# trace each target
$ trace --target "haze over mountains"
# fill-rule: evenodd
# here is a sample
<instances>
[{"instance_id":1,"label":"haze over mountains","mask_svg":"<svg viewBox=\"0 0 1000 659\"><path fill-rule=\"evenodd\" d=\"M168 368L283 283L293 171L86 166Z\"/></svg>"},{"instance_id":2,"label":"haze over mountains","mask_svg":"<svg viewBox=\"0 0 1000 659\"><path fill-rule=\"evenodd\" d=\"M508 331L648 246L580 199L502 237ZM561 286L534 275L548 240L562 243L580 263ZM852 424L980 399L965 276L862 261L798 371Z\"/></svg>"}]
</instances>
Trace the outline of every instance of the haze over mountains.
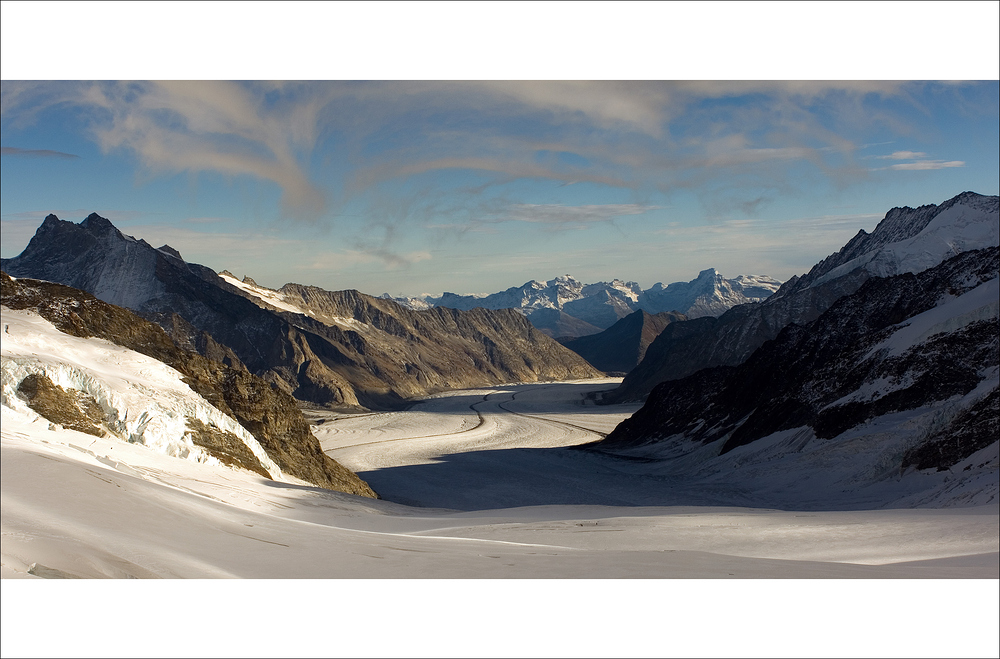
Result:
<instances>
[{"instance_id":1,"label":"haze over mountains","mask_svg":"<svg viewBox=\"0 0 1000 659\"><path fill-rule=\"evenodd\" d=\"M625 374L641 363L649 346L670 323L685 320L686 316L676 312L662 312L652 315L641 309L620 320L603 332L586 336L560 340L564 345L583 357L596 367L609 374L616 373Z\"/></svg>"},{"instance_id":2,"label":"haze over mountains","mask_svg":"<svg viewBox=\"0 0 1000 659\"><path fill-rule=\"evenodd\" d=\"M781 282L765 275L740 275L732 279L725 278L713 268L701 271L697 278L689 282L676 282L665 286L659 282L645 291L635 282L621 280L584 284L569 275L560 276L546 282L530 281L521 286L488 295L462 295L446 292L441 296L393 298L400 303L415 309L439 306L460 309L486 308L491 309L519 309L538 328L553 337L574 338L598 333L638 310L653 315L664 312L680 313L689 318L720 315L734 305L763 300L778 289Z\"/></svg>"}]
</instances>

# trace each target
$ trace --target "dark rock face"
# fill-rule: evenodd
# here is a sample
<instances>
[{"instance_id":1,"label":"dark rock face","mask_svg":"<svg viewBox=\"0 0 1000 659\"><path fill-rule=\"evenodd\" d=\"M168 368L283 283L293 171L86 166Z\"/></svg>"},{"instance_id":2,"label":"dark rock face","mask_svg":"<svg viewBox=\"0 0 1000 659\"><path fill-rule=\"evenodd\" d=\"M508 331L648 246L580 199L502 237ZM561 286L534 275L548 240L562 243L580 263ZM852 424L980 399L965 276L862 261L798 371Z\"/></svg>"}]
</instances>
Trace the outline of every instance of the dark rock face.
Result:
<instances>
[{"instance_id":1,"label":"dark rock face","mask_svg":"<svg viewBox=\"0 0 1000 659\"><path fill-rule=\"evenodd\" d=\"M543 333L558 340L565 338L582 337L602 332L601 328L569 315L562 310L547 308L540 308L523 312L533 326Z\"/></svg>"},{"instance_id":2,"label":"dark rock face","mask_svg":"<svg viewBox=\"0 0 1000 659\"><path fill-rule=\"evenodd\" d=\"M164 362L184 375L184 381L197 393L222 412L233 417L257 439L268 455L285 472L324 488L375 498L376 494L362 480L324 453L293 398L251 373L209 360L198 354L180 349L158 325L139 317L128 310L102 301L85 292L55 283L23 279L13 280L5 273L0 273L0 297L4 306L13 309L32 309L51 322L61 331L78 337L98 337ZM225 447L224 441L215 441L221 449Z\"/></svg>"},{"instance_id":3,"label":"dark rock face","mask_svg":"<svg viewBox=\"0 0 1000 659\"><path fill-rule=\"evenodd\" d=\"M707 367L740 365L768 340L774 339L783 328L792 324L805 325L816 319L839 299L856 291L874 275L861 264L851 270L847 264L866 255L872 255L889 244L915 237L937 217L955 206L962 205L973 211L997 214L1000 198L965 192L937 206L929 205L914 209L907 207L892 209L871 234L861 231L838 252L816 265L804 276L790 279L775 293L762 302L735 306L717 318L699 318L673 324L651 344L643 361L626 376L619 388L604 397L603 402L614 403L641 401L660 382L680 379ZM835 277L835 269L843 265L850 270Z\"/></svg>"},{"instance_id":4,"label":"dark rock face","mask_svg":"<svg viewBox=\"0 0 1000 659\"><path fill-rule=\"evenodd\" d=\"M563 341L563 345L571 349L599 369L607 373L631 371L643 358L649 345L671 323L687 319L684 315L674 312L663 312L653 315L639 310L620 320L608 329L598 334Z\"/></svg>"},{"instance_id":5,"label":"dark rock face","mask_svg":"<svg viewBox=\"0 0 1000 659\"><path fill-rule=\"evenodd\" d=\"M274 308L230 283L206 267L186 262L169 246L158 249L121 233L107 220L93 214L78 225L48 216L22 254L3 262L4 270L14 276L43 279L82 289L107 302L126 307L162 326L178 344L238 369L244 368L300 399L331 407L399 408L407 398L447 389L513 382L596 377L598 373L583 360L531 326L522 315L509 311L494 312L480 309L467 312L443 309L414 312L391 302L352 291L333 292L290 283L280 290L309 312L307 316Z\"/></svg>"},{"instance_id":6,"label":"dark rock face","mask_svg":"<svg viewBox=\"0 0 1000 659\"><path fill-rule=\"evenodd\" d=\"M43 417L66 428L101 437L107 434L102 425L105 420L105 415L101 407L92 397L81 391L73 389L67 390L55 384L44 374L30 374L19 383L17 391L25 400L30 408Z\"/></svg>"},{"instance_id":7,"label":"dark rock face","mask_svg":"<svg viewBox=\"0 0 1000 659\"><path fill-rule=\"evenodd\" d=\"M1000 338L995 317L967 320L954 329L945 328L897 354L885 342L908 320L937 306L942 299L960 296L997 277L1000 269L1000 248L965 252L921 273L869 279L857 292L841 299L808 326L790 325L740 365L708 368L682 379L667 381L655 387L643 408L596 446L611 449L646 444L673 436L707 443L724 439L721 454L783 430L809 425L818 438L830 439L878 417L968 395L984 381L984 374L1000 366ZM933 434L907 455L902 466L947 468L997 439L996 388L988 396L961 413L945 428Z\"/></svg>"},{"instance_id":8,"label":"dark rock face","mask_svg":"<svg viewBox=\"0 0 1000 659\"><path fill-rule=\"evenodd\" d=\"M995 442L1000 435L1000 389L995 388L985 398L954 416L944 427L932 431L927 438L904 455L902 465L904 469L911 466L921 470L936 467L941 470L951 467L977 451Z\"/></svg>"}]
</instances>

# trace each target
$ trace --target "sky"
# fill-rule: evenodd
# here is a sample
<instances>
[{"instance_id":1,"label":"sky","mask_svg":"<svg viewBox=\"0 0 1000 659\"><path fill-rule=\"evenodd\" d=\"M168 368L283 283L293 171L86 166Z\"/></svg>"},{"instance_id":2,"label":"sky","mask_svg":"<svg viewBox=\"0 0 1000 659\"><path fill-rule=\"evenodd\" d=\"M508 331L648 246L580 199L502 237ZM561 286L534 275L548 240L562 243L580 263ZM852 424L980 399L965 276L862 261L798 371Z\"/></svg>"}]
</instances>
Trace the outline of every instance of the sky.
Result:
<instances>
[{"instance_id":1,"label":"sky","mask_svg":"<svg viewBox=\"0 0 1000 659\"><path fill-rule=\"evenodd\" d=\"M689 280L712 266L725 276L762 273L785 281L837 250L860 230L871 231L891 207L940 203L964 191L999 194L998 3L835 3L836 13L826 3L595 3L352 4L252 3L237 14L232 5L208 3L197 17L158 4L61 6L58 18L35 3L3 3L1 210L3 258L19 255L47 213L75 223L96 211L129 235L179 250L186 259L276 288L287 282L398 295L489 293L567 273L586 283L623 279L643 286Z\"/></svg>"}]
</instances>

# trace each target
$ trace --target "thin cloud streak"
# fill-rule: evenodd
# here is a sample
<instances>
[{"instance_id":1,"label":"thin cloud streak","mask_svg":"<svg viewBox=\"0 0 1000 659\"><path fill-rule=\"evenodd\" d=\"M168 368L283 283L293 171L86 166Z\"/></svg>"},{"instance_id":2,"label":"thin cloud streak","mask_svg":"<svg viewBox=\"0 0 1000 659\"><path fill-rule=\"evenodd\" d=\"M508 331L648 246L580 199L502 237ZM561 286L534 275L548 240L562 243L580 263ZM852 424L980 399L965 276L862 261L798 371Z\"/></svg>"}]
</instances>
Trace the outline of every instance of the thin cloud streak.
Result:
<instances>
[{"instance_id":1,"label":"thin cloud streak","mask_svg":"<svg viewBox=\"0 0 1000 659\"><path fill-rule=\"evenodd\" d=\"M41 150L23 149L15 147L0 147L0 155L5 156L36 158L79 159L80 156L73 154L50 150Z\"/></svg>"},{"instance_id":2,"label":"thin cloud streak","mask_svg":"<svg viewBox=\"0 0 1000 659\"><path fill-rule=\"evenodd\" d=\"M927 158L929 155L923 152L905 151L896 151L889 155L873 156L874 158L881 159L892 159L896 160L913 159L918 159Z\"/></svg>"},{"instance_id":3,"label":"thin cloud streak","mask_svg":"<svg viewBox=\"0 0 1000 659\"><path fill-rule=\"evenodd\" d=\"M504 215L486 222L501 222L512 221L552 225L561 227L566 226L582 227L586 225L610 221L618 217L637 215L661 208L657 206L651 206L636 204L620 204L569 206L545 204L517 204L510 207Z\"/></svg>"},{"instance_id":4,"label":"thin cloud streak","mask_svg":"<svg viewBox=\"0 0 1000 659\"><path fill-rule=\"evenodd\" d=\"M887 168L893 170L934 170L947 168L964 167L966 163L963 161L924 160L911 163L904 163L892 165Z\"/></svg>"}]
</instances>

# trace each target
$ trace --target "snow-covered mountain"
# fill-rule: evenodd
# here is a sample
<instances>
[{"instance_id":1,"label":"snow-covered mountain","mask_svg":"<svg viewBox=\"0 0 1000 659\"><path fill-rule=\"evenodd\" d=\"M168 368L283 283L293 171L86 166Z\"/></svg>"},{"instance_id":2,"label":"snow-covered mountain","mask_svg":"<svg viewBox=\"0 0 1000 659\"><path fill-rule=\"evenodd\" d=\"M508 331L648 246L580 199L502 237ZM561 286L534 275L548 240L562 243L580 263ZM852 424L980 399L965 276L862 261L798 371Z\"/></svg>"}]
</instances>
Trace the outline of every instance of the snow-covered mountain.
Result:
<instances>
[{"instance_id":1,"label":"snow-covered mountain","mask_svg":"<svg viewBox=\"0 0 1000 659\"><path fill-rule=\"evenodd\" d=\"M884 501L906 469L952 470L948 495L953 503L988 503L1000 495L997 476L1000 434L1000 324L1000 249L995 247L963 252L921 272L869 278L856 292L843 297L808 325L789 325L740 365L706 368L686 377L664 382L654 388L643 407L596 446L600 449L667 461L681 470L694 470L710 482L725 480L734 487L777 498L799 490L802 502L831 501L843 492L870 493L871 502ZM897 265L911 256L927 257L927 251L907 252L894 240ZM973 215L953 212L952 218Z\"/></svg>"},{"instance_id":2,"label":"snow-covered mountain","mask_svg":"<svg viewBox=\"0 0 1000 659\"><path fill-rule=\"evenodd\" d=\"M638 299L639 307L652 314L662 311L678 311L690 319L707 316L718 316L735 305L762 301L780 289L781 282L768 276L758 275L739 275L733 279L726 279L712 267L699 273L697 278L689 282L679 282L664 286L661 282L642 292Z\"/></svg>"},{"instance_id":3,"label":"snow-covered mountain","mask_svg":"<svg viewBox=\"0 0 1000 659\"><path fill-rule=\"evenodd\" d=\"M376 496L363 480L324 454L293 398L245 370L224 365L177 347L159 326L75 288L29 279L14 279L0 272L2 291L2 406L33 423L43 418L54 424L98 437L110 436L172 456L210 465L225 464L248 470L269 478L309 484L368 497Z\"/></svg>"},{"instance_id":4,"label":"snow-covered mountain","mask_svg":"<svg viewBox=\"0 0 1000 659\"><path fill-rule=\"evenodd\" d=\"M406 405L406 399L447 389L511 382L596 377L599 373L578 356L531 326L520 313L508 310L457 310L440 307L417 312L355 291L328 291L315 287L289 283L277 291L258 286L250 279L239 280L224 270L221 276L205 266L186 262L169 245L157 249L120 231L108 220L93 213L77 225L49 214L21 255L1 262L8 275L54 281L87 291L106 301L125 306L162 326L179 345L262 377L298 399L330 407L384 409Z\"/></svg>"},{"instance_id":5,"label":"snow-covered mountain","mask_svg":"<svg viewBox=\"0 0 1000 659\"><path fill-rule=\"evenodd\" d=\"M964 251L996 246L1000 241L1000 198L965 192L939 205L893 208L870 235L862 230L841 250L813 267L808 274L786 281L778 291L759 304L735 306L717 318L707 317L670 324L650 346L643 361L624 380L621 386L606 398L607 402L640 401L660 382L682 378L706 367L740 364L765 342L776 337L781 330L790 324L804 325L816 319L839 299L856 291L869 279L903 273L918 273Z\"/></svg>"},{"instance_id":6,"label":"snow-covered mountain","mask_svg":"<svg viewBox=\"0 0 1000 659\"><path fill-rule=\"evenodd\" d=\"M415 309L436 306L467 310L478 307L493 309L518 309L536 326L552 336L572 338L598 333L638 310L654 315L663 312L677 312L691 318L720 315L734 305L761 301L779 289L781 282L764 275L740 275L733 279L726 279L714 269L707 269L691 282L676 282L666 286L661 282L644 291L636 282L619 280L585 284L569 275L560 276L546 282L530 281L521 286L488 295L462 295L446 292L441 297L391 298L400 303Z\"/></svg>"}]
</instances>

